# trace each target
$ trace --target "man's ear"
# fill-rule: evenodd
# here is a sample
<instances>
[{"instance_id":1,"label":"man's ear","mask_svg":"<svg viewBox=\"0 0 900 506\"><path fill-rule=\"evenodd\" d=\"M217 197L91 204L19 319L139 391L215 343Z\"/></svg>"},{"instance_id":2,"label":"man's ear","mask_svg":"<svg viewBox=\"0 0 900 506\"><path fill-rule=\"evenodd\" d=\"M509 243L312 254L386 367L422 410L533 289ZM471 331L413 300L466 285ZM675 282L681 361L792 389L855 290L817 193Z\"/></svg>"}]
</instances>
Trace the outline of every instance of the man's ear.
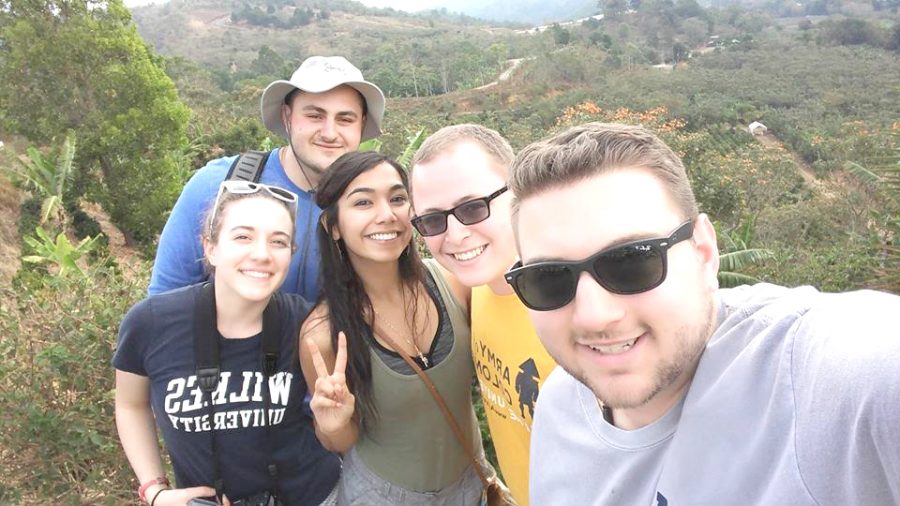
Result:
<instances>
[{"instance_id":1,"label":"man's ear","mask_svg":"<svg viewBox=\"0 0 900 506\"><path fill-rule=\"evenodd\" d=\"M286 104L281 104L281 117L282 123L286 131L290 131L289 127L290 123L289 118L290 118L291 110L290 106Z\"/></svg>"},{"instance_id":2,"label":"man's ear","mask_svg":"<svg viewBox=\"0 0 900 506\"><path fill-rule=\"evenodd\" d=\"M708 287L712 290L718 289L719 254L716 232L714 227L709 218L705 213L701 213L695 220L692 241L700 263L703 277L706 281Z\"/></svg>"}]
</instances>

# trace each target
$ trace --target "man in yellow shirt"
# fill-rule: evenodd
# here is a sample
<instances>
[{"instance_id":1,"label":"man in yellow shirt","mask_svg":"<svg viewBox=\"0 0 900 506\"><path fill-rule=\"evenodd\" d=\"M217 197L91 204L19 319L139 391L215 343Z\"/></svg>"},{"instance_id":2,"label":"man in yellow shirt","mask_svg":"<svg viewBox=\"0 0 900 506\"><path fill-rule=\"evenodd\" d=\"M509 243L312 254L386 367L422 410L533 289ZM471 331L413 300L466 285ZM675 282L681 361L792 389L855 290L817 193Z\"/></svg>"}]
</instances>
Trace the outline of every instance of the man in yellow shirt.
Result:
<instances>
[{"instance_id":1,"label":"man in yellow shirt","mask_svg":"<svg viewBox=\"0 0 900 506\"><path fill-rule=\"evenodd\" d=\"M416 214L413 224L422 236L435 259L467 286L471 287L472 353L489 427L503 477L516 501L523 506L528 504L528 477L529 447L532 419L541 384L555 366L538 339L529 319L527 311L504 279L504 273L518 260L510 219L511 194L506 191L507 170L514 157L510 144L493 130L475 124L463 124L443 128L427 138L411 162L411 193Z\"/></svg>"}]
</instances>

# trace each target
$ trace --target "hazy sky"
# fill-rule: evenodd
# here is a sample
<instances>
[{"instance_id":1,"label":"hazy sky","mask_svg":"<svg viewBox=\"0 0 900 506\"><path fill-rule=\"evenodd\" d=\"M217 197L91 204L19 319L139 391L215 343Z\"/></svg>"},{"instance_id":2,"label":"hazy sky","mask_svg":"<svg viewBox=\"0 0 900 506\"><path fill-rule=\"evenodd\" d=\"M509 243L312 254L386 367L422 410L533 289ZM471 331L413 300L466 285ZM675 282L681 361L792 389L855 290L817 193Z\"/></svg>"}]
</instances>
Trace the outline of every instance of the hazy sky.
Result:
<instances>
[{"instance_id":1,"label":"hazy sky","mask_svg":"<svg viewBox=\"0 0 900 506\"><path fill-rule=\"evenodd\" d=\"M361 3L373 7L392 7L399 10L406 10L412 12L418 10L426 9L434 6L441 2L441 0L361 0ZM162 4L167 0L124 0L125 5L131 7L139 6L153 3Z\"/></svg>"}]
</instances>

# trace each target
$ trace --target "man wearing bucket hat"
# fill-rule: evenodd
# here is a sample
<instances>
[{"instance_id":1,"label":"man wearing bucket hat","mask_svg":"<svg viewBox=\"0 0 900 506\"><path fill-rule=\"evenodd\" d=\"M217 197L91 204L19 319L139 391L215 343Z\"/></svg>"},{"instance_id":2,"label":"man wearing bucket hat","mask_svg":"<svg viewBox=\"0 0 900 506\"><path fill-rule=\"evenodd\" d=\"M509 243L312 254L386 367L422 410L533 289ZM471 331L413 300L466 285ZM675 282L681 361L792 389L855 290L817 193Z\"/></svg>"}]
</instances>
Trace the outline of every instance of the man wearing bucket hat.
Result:
<instances>
[{"instance_id":1,"label":"man wearing bucket hat","mask_svg":"<svg viewBox=\"0 0 900 506\"><path fill-rule=\"evenodd\" d=\"M320 212L315 205L313 195L321 174L342 154L357 150L360 142L380 135L384 109L384 95L376 85L365 80L360 70L342 57L312 56L304 61L288 80L277 80L268 85L261 98L261 117L266 127L286 140L286 144L270 152L258 182L285 188L299 195L295 235L298 254L293 255L290 270L281 290L300 294L309 300L315 300L318 294L317 271L318 251L314 231ZM226 177L236 157L214 159L195 173L183 190L162 232L148 290L151 295L202 281L206 276L202 263L203 253L200 241L202 215L215 197L220 184Z\"/></svg>"}]
</instances>

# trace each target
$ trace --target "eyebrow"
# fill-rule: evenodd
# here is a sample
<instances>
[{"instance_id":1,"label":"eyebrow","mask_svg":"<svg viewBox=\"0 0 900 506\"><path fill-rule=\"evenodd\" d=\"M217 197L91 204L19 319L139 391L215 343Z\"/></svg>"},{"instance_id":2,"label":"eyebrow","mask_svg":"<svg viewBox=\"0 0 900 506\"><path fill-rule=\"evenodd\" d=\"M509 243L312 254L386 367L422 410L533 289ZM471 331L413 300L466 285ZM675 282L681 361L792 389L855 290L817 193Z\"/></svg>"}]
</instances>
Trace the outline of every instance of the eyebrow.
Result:
<instances>
[{"instance_id":1,"label":"eyebrow","mask_svg":"<svg viewBox=\"0 0 900 506\"><path fill-rule=\"evenodd\" d=\"M541 256L530 259L527 264L523 262L523 265L528 265L546 262L577 262L595 255L600 252L604 252L617 247L636 242L648 240L655 240L660 238L660 236L651 235L647 233L632 233L619 238L602 248L597 250L586 257L574 260L563 259L559 257L545 256Z\"/></svg>"},{"instance_id":2,"label":"eyebrow","mask_svg":"<svg viewBox=\"0 0 900 506\"><path fill-rule=\"evenodd\" d=\"M320 107L313 104L309 104L301 108L301 111L310 112L316 112L322 114L326 114L329 112L325 109ZM354 118L359 116L358 113L352 110L346 110L344 111L339 111L334 115L339 116L353 116Z\"/></svg>"},{"instance_id":3,"label":"eyebrow","mask_svg":"<svg viewBox=\"0 0 900 506\"><path fill-rule=\"evenodd\" d=\"M375 193L376 191L375 189L366 187L360 187L352 190L347 194L347 198L357 193ZM388 189L388 192L393 192L398 190L402 190L406 191L406 187L401 183L397 183L392 186Z\"/></svg>"},{"instance_id":4,"label":"eyebrow","mask_svg":"<svg viewBox=\"0 0 900 506\"><path fill-rule=\"evenodd\" d=\"M236 225L227 231L232 232L243 230L252 231L257 231L256 227L251 226L247 225ZM286 236L290 237L290 233L279 230L277 230L273 232L273 234Z\"/></svg>"},{"instance_id":5,"label":"eyebrow","mask_svg":"<svg viewBox=\"0 0 900 506\"><path fill-rule=\"evenodd\" d=\"M474 200L485 198L488 195L475 195L469 194L459 198L455 201L452 204L449 208L438 208L434 207L428 208L422 211L421 215L447 211L456 207L464 203Z\"/></svg>"}]
</instances>

